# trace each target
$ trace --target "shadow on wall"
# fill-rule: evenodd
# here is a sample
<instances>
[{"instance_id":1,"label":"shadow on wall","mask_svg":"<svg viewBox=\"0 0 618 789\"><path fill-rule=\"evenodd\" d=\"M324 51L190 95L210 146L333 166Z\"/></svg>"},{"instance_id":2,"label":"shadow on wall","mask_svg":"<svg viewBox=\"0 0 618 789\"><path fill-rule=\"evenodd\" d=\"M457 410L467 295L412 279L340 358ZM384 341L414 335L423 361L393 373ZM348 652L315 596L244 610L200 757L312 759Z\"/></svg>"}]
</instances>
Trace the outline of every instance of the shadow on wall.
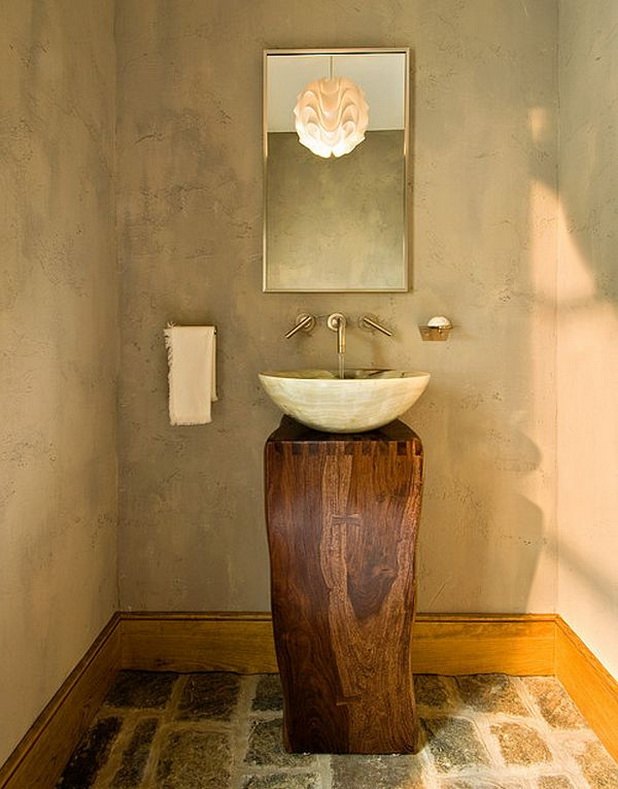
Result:
<instances>
[{"instance_id":1,"label":"shadow on wall","mask_svg":"<svg viewBox=\"0 0 618 789\"><path fill-rule=\"evenodd\" d=\"M421 536L421 556L432 553L430 542L450 548L447 556L432 555L428 564L432 573L421 582L424 591L422 610L441 610L441 597L452 597L454 587L461 587L461 600L488 600L491 610L527 611L536 574L543 571L555 574L557 556L605 609L616 603L616 580L565 535L558 541L553 512L546 511L520 491L527 489L526 477L543 477L545 462L551 475L551 458L545 458L527 432L546 395L542 387L548 379L535 359L535 334L555 325L556 302L575 336L580 321L588 319L614 319L618 302L618 277L613 267L617 256L616 197L602 176L604 166L617 159L616 142L604 129L587 128L586 176L561 177L560 192L553 178L556 169L547 166L547 156L556 142L553 109L534 106L529 112L529 165L530 181L528 238L521 242L521 259L528 264L529 278L523 266L516 286L529 302L530 320L506 328L512 335L499 338L511 357L511 374L523 377L532 401L514 396L509 408L496 408L491 400L504 397L497 384L495 392L462 395L455 389L436 395L450 405L438 416L443 418L445 442L450 448L449 457L431 466L424 508L433 533ZM603 357L609 351L608 336L600 336L597 347L577 349L600 378L603 374ZM559 290L546 254L556 255L546 237L562 232L558 268ZM576 473L595 474L593 466ZM600 475L602 488L607 482L607 472ZM510 414L510 424L504 422L505 413ZM603 409L604 400L594 401Z\"/></svg>"},{"instance_id":2,"label":"shadow on wall","mask_svg":"<svg viewBox=\"0 0 618 789\"><path fill-rule=\"evenodd\" d=\"M427 271L420 274L448 291L453 304L460 304L465 328L459 328L448 364L415 409L414 418L428 447L426 485L419 548L420 611L457 611L518 612L551 610L555 600L556 566L546 547L555 529L553 482L554 467L553 360L555 318L537 304L534 272L541 244L550 253L546 274L555 288L555 234L550 205L541 205L539 218L535 218L530 186L539 168L546 179L556 178L556 131L535 142L527 134L525 107L517 107L508 94L475 89L474 113L470 111L470 85L466 85L450 95L452 116L462 119L460 127L417 141L416 148L428 158L433 177L475 186L462 194L453 188L453 196L440 194L453 239L430 236L431 249ZM435 186L421 182L417 199L422 213L427 195Z\"/></svg>"},{"instance_id":3,"label":"shadow on wall","mask_svg":"<svg viewBox=\"0 0 618 789\"><path fill-rule=\"evenodd\" d=\"M449 438L454 459L443 466L428 457L427 489L423 507L421 562L424 571L419 578L423 594L422 611L438 611L443 609L442 598L459 598L457 611L482 610L489 613L527 611L528 600L547 538L544 513L538 505L513 489L513 474L519 478L537 473L541 463L541 454L535 443L518 427L504 424L500 412L480 399L463 403L457 400L457 392L437 394L453 404L444 411L444 429ZM434 554L429 562L422 560L435 546L440 548L440 555Z\"/></svg>"},{"instance_id":4,"label":"shadow on wall","mask_svg":"<svg viewBox=\"0 0 618 789\"><path fill-rule=\"evenodd\" d=\"M560 188L547 180L546 169L540 163L539 151L548 144L548 138L555 133L548 108L534 107L529 110L529 127L536 154L530 157L530 171L533 184L540 184L555 203L559 230L563 232L560 241L558 276L564 280L564 275L579 277L578 287L561 298L560 306L568 310L580 310L606 303L618 307L618 278L615 267L615 261L618 254L618 202L614 186L616 178L610 174L618 161L618 148L615 130L610 122L602 123L601 119L593 118L585 125L585 151L583 157L575 134L568 134L561 128ZM568 169L564 164L571 149L578 154L577 164ZM537 292L540 302L546 301L549 308L555 308L555 301ZM618 116L618 104L615 103L614 115Z\"/></svg>"},{"instance_id":5,"label":"shadow on wall","mask_svg":"<svg viewBox=\"0 0 618 789\"><path fill-rule=\"evenodd\" d=\"M615 526L618 515L618 494L615 469L618 462L616 400L618 389L618 197L618 139L615 132L618 119L616 41L618 15L612 3L601 4L595 11L567 2L560 17L562 51L559 70L561 102L559 189L547 181L542 167L532 158L530 164L532 176L556 207L559 241L556 299L550 299L543 289L537 289L537 300L549 310L557 310L557 387L558 401L557 444L557 490L559 539L548 545L560 569L559 611L570 619L583 639L606 660L616 659L615 643L610 634L618 608L618 586L613 559L618 545ZM532 108L528 117L533 140L542 142L550 132L545 108Z\"/></svg>"}]
</instances>

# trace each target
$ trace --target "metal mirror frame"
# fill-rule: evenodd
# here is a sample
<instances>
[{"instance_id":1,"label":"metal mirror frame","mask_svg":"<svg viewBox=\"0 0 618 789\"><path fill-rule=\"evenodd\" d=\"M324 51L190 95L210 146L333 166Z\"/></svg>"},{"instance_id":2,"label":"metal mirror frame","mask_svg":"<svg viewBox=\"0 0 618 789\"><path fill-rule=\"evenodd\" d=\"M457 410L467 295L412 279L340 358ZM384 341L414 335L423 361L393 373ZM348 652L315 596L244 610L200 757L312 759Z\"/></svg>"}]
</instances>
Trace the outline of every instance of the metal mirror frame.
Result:
<instances>
[{"instance_id":1,"label":"metal mirror frame","mask_svg":"<svg viewBox=\"0 0 618 789\"><path fill-rule=\"evenodd\" d=\"M398 47L376 48L362 48L298 49L267 49L263 51L263 85L262 94L263 116L263 192L262 291L268 293L386 293L409 292L411 279L410 272L411 267L409 235L410 230L409 207L409 194L411 187L409 181L410 164L409 160L410 142L410 47ZM268 287L268 267L267 244L268 203L267 198L268 186L268 56L295 55L360 55L373 53L382 54L400 54L405 56L405 71L403 105L404 120L403 159L403 246L401 263L403 268L403 286L399 288L390 287L348 288L309 288L305 287L293 288L278 288Z\"/></svg>"}]
</instances>

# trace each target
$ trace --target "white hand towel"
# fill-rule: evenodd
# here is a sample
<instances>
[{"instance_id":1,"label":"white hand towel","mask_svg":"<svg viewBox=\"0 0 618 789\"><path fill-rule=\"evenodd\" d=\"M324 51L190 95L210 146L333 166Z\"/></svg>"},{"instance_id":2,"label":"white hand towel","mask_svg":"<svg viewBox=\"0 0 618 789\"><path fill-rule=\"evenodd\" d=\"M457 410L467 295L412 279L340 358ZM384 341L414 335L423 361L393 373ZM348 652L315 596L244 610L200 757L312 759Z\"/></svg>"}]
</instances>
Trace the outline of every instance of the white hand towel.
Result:
<instances>
[{"instance_id":1,"label":"white hand towel","mask_svg":"<svg viewBox=\"0 0 618 789\"><path fill-rule=\"evenodd\" d=\"M211 422L211 402L216 401L215 352L215 326L168 326L164 331L169 367L169 413L171 425L180 425L206 424Z\"/></svg>"}]
</instances>

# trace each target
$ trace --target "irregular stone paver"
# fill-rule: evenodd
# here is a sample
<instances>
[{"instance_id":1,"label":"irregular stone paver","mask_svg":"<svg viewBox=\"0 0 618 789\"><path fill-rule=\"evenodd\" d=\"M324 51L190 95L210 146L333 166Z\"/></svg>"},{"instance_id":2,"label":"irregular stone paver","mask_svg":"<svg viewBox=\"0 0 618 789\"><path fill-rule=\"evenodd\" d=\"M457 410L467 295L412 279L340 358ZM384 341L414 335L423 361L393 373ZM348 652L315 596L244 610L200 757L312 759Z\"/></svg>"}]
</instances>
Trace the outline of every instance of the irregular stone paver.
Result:
<instances>
[{"instance_id":1,"label":"irregular stone paver","mask_svg":"<svg viewBox=\"0 0 618 789\"><path fill-rule=\"evenodd\" d=\"M523 681L535 699L543 717L553 728L566 729L582 728L586 726L586 722L558 680L553 677L526 677Z\"/></svg>"},{"instance_id":2,"label":"irregular stone paver","mask_svg":"<svg viewBox=\"0 0 618 789\"><path fill-rule=\"evenodd\" d=\"M537 784L538 789L574 789L574 786L570 779L566 776L554 775L556 776L543 776L538 779Z\"/></svg>"},{"instance_id":3,"label":"irregular stone paver","mask_svg":"<svg viewBox=\"0 0 618 789\"><path fill-rule=\"evenodd\" d=\"M616 789L618 786L618 764L612 760L607 752L600 743L594 741L587 744L582 753L577 755L577 760L585 777L594 789Z\"/></svg>"},{"instance_id":4,"label":"irregular stone paver","mask_svg":"<svg viewBox=\"0 0 618 789\"><path fill-rule=\"evenodd\" d=\"M199 720L206 719L229 720L237 703L240 687L240 676L230 673L214 672L210 673L192 674L188 677L181 696L176 714L177 720Z\"/></svg>"},{"instance_id":5,"label":"irregular stone paver","mask_svg":"<svg viewBox=\"0 0 618 789\"><path fill-rule=\"evenodd\" d=\"M148 718L138 722L127 747L122 755L121 765L111 782L112 789L133 789L139 787L141 782L150 751L151 744L158 726L158 720L154 718Z\"/></svg>"},{"instance_id":6,"label":"irregular stone paver","mask_svg":"<svg viewBox=\"0 0 618 789\"><path fill-rule=\"evenodd\" d=\"M246 776L242 784L242 789L321 789L322 784L319 776L314 774L301 774L277 773L266 776Z\"/></svg>"},{"instance_id":7,"label":"irregular stone paver","mask_svg":"<svg viewBox=\"0 0 618 789\"><path fill-rule=\"evenodd\" d=\"M161 789L228 789L230 782L231 751L227 735L219 732L206 732L188 729L178 729L169 733L163 747L157 768L156 786Z\"/></svg>"},{"instance_id":8,"label":"irregular stone paver","mask_svg":"<svg viewBox=\"0 0 618 789\"><path fill-rule=\"evenodd\" d=\"M289 754L283 749L282 734L282 719L278 718L274 720L255 722L251 730L248 751L245 759L246 763L254 765L269 765L294 767L303 765L312 760L311 756L299 754Z\"/></svg>"},{"instance_id":9,"label":"irregular stone paver","mask_svg":"<svg viewBox=\"0 0 618 789\"><path fill-rule=\"evenodd\" d=\"M279 676L275 674L261 675L258 682L255 697L251 708L255 711L280 711L283 705L282 686Z\"/></svg>"},{"instance_id":10,"label":"irregular stone paver","mask_svg":"<svg viewBox=\"0 0 618 789\"><path fill-rule=\"evenodd\" d=\"M178 676L177 674L170 672L120 671L105 700L105 704L116 707L146 709L161 709L165 707L171 696L173 686Z\"/></svg>"},{"instance_id":11,"label":"irregular stone paver","mask_svg":"<svg viewBox=\"0 0 618 789\"><path fill-rule=\"evenodd\" d=\"M434 675L414 675L414 691L417 704L439 709L443 708L449 704L449 694L446 686L441 677Z\"/></svg>"},{"instance_id":12,"label":"irregular stone paver","mask_svg":"<svg viewBox=\"0 0 618 789\"><path fill-rule=\"evenodd\" d=\"M491 727L491 731L498 739L501 751L506 764L527 765L549 762L551 758L550 750L537 731L529 727L515 723L500 723Z\"/></svg>"},{"instance_id":13,"label":"irregular stone paver","mask_svg":"<svg viewBox=\"0 0 618 789\"><path fill-rule=\"evenodd\" d=\"M93 784L100 769L106 762L113 743L121 728L122 722L120 718L113 716L98 719L85 734L56 785L57 789L86 789Z\"/></svg>"},{"instance_id":14,"label":"irregular stone paver","mask_svg":"<svg viewBox=\"0 0 618 789\"><path fill-rule=\"evenodd\" d=\"M444 773L470 768L480 768L490 764L488 754L472 722L463 718L436 718L423 720L423 725L427 733L427 742L438 770Z\"/></svg>"},{"instance_id":15,"label":"irregular stone paver","mask_svg":"<svg viewBox=\"0 0 618 789\"><path fill-rule=\"evenodd\" d=\"M529 712L523 703L511 678L505 675L495 674L471 675L456 677L457 688L464 702L475 709L486 712L501 712L514 715L529 715Z\"/></svg>"},{"instance_id":16,"label":"irregular stone paver","mask_svg":"<svg viewBox=\"0 0 618 789\"><path fill-rule=\"evenodd\" d=\"M422 789L425 785L422 780L422 773L419 758L414 756L377 756L344 755L331 757L331 762L333 774L333 789L384 789Z\"/></svg>"}]
</instances>

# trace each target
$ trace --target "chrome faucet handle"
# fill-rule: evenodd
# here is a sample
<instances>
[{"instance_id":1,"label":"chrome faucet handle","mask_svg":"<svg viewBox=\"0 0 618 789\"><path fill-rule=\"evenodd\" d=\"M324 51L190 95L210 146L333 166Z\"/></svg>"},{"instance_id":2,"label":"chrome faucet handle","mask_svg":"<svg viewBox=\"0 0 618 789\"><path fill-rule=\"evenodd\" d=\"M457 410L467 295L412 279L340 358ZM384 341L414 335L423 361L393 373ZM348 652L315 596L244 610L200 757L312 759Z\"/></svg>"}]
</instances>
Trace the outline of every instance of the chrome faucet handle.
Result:
<instances>
[{"instance_id":1,"label":"chrome faucet handle","mask_svg":"<svg viewBox=\"0 0 618 789\"><path fill-rule=\"evenodd\" d=\"M295 324L285 335L286 340L290 338L300 331L310 332L314 328L316 321L315 317L313 315L306 313L300 313L296 318Z\"/></svg>"},{"instance_id":2,"label":"chrome faucet handle","mask_svg":"<svg viewBox=\"0 0 618 789\"><path fill-rule=\"evenodd\" d=\"M376 320L375 316L368 314L364 314L359 320L359 327L366 329L373 329L378 331L382 333L387 336L392 337L392 332L385 327Z\"/></svg>"}]
</instances>

